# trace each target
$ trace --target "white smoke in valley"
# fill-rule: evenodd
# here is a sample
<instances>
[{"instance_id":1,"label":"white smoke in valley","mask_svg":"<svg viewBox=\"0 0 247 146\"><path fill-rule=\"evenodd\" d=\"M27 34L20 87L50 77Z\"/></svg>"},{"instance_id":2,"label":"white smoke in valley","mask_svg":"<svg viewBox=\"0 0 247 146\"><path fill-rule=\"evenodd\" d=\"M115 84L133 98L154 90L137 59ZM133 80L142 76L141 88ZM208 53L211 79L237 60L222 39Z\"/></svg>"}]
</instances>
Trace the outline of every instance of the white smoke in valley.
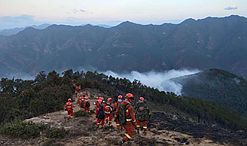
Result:
<instances>
[{"instance_id":1,"label":"white smoke in valley","mask_svg":"<svg viewBox=\"0 0 247 146\"><path fill-rule=\"evenodd\" d=\"M189 70L183 69L185 70L172 70L161 72L156 72L152 71L144 73L136 72L138 71L133 71L130 73L120 74L110 71L104 72L105 75L121 78L125 78L130 80L131 81L138 80L143 84L151 87L156 88L161 91L172 92L178 95L181 95L182 87L182 85L171 80L171 79L183 76L188 75L194 74L199 72L199 70Z\"/></svg>"},{"instance_id":2,"label":"white smoke in valley","mask_svg":"<svg viewBox=\"0 0 247 146\"><path fill-rule=\"evenodd\" d=\"M161 91L172 92L178 95L181 95L182 87L182 85L173 81L171 79L183 76L194 74L199 72L199 70L190 70L185 69L181 70L172 70L161 72L157 72L153 71L142 73L135 71L133 71L129 73L116 73L112 71L100 72L105 74L106 75L121 78L125 78L130 80L131 81L137 80L141 82L141 83L150 87L156 88ZM10 79L16 79L31 80L35 79L36 75L32 75L25 73L16 73L14 74L10 74L0 77L6 77ZM94 71L96 70L92 68L90 69L80 68L77 69L73 71L85 71L83 72L90 71ZM61 77L63 71L59 70L58 72Z\"/></svg>"}]
</instances>

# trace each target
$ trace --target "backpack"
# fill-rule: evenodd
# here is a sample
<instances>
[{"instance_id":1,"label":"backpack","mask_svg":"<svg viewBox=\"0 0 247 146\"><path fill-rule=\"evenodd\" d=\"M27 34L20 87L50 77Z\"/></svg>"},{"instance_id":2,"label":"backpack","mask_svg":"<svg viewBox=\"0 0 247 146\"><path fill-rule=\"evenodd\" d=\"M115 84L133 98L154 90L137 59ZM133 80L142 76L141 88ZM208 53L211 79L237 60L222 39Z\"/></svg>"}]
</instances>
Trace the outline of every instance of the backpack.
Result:
<instances>
[{"instance_id":1,"label":"backpack","mask_svg":"<svg viewBox=\"0 0 247 146\"><path fill-rule=\"evenodd\" d=\"M137 103L136 106L135 110L136 108L136 119L141 121L145 121L149 120L149 110L146 104L147 103L141 102L142 103Z\"/></svg>"},{"instance_id":2,"label":"backpack","mask_svg":"<svg viewBox=\"0 0 247 146\"><path fill-rule=\"evenodd\" d=\"M104 119L105 117L103 105L102 104L99 106L99 110L97 116L98 119Z\"/></svg>"},{"instance_id":3,"label":"backpack","mask_svg":"<svg viewBox=\"0 0 247 146\"><path fill-rule=\"evenodd\" d=\"M90 102L88 101L86 101L86 107L89 108L90 106Z\"/></svg>"},{"instance_id":4,"label":"backpack","mask_svg":"<svg viewBox=\"0 0 247 146\"><path fill-rule=\"evenodd\" d=\"M84 108L84 102L81 101L80 106L82 108Z\"/></svg>"},{"instance_id":5,"label":"backpack","mask_svg":"<svg viewBox=\"0 0 247 146\"><path fill-rule=\"evenodd\" d=\"M126 123L126 112L128 104L127 105L121 104L119 104L118 117L118 118L120 125L125 125Z\"/></svg>"}]
</instances>

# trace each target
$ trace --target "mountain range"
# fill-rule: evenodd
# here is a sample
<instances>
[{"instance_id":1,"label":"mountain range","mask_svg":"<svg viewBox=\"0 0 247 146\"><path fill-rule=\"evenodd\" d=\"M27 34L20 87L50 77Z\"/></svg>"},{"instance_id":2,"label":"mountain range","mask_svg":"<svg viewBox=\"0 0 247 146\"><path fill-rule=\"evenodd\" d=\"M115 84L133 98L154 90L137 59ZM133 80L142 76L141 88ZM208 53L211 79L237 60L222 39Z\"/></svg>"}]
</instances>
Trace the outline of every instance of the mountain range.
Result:
<instances>
[{"instance_id":1,"label":"mountain range","mask_svg":"<svg viewBox=\"0 0 247 146\"><path fill-rule=\"evenodd\" d=\"M109 28L89 25L79 26L52 25L43 30L39 30L32 27L27 28L15 35L9 36L0 36L0 74L17 73L21 72L30 73L36 73L42 70L61 70L69 68L94 68L98 70L112 70L117 72L132 71L134 70L144 72L152 70L156 71L160 71L172 69L191 68L202 69L217 68L222 69L247 77L247 18L239 16L234 15L221 18L208 17L208 18L196 20L192 19L188 19L179 24L145 25L136 24L128 21L122 23L116 26Z\"/></svg>"},{"instance_id":2,"label":"mountain range","mask_svg":"<svg viewBox=\"0 0 247 146\"><path fill-rule=\"evenodd\" d=\"M15 34L19 33L19 32L24 30L26 27L15 27L17 28L6 29L0 30L0 35L5 36L15 35ZM48 24L43 24L39 25L33 25L28 27L32 27L36 29L44 29L48 27L50 25Z\"/></svg>"}]
</instances>

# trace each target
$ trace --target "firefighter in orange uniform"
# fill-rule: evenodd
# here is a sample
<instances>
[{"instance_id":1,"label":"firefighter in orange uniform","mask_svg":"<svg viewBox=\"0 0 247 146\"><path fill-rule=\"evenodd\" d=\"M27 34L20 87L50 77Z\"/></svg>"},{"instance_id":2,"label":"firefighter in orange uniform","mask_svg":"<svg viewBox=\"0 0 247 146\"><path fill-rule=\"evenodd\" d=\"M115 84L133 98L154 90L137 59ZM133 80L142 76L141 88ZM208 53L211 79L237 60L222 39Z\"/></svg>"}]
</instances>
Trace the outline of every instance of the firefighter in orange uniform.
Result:
<instances>
[{"instance_id":1,"label":"firefighter in orange uniform","mask_svg":"<svg viewBox=\"0 0 247 146\"><path fill-rule=\"evenodd\" d=\"M114 109L115 113L114 117L115 115L115 120L117 128L119 129L123 128L120 126L118 113L119 107L119 106L122 102L123 101L122 96L123 95L119 95L118 98L118 99L114 104Z\"/></svg>"},{"instance_id":2,"label":"firefighter in orange uniform","mask_svg":"<svg viewBox=\"0 0 247 146\"><path fill-rule=\"evenodd\" d=\"M107 104L106 102L104 106L105 120L105 124L109 124L107 125L111 127L112 126L113 112L112 102L112 98L108 98L107 100Z\"/></svg>"},{"instance_id":3,"label":"firefighter in orange uniform","mask_svg":"<svg viewBox=\"0 0 247 146\"><path fill-rule=\"evenodd\" d=\"M132 103L134 99L134 95L130 93L127 93L125 97L126 99L120 104L118 112L119 116L119 121L120 123L123 127L125 131L124 137L123 138L121 142L122 143L126 142L127 141L131 140L136 133L135 132L135 127L136 121L135 116L135 112L134 107L130 104Z\"/></svg>"},{"instance_id":4,"label":"firefighter in orange uniform","mask_svg":"<svg viewBox=\"0 0 247 146\"><path fill-rule=\"evenodd\" d=\"M145 103L144 97L140 97L138 102L137 102L135 107L136 115L136 121L137 119L136 126L139 134L140 129L141 130L143 130L143 134L145 135L147 130L148 121L150 116L150 112L146 102Z\"/></svg>"},{"instance_id":5,"label":"firefighter in orange uniform","mask_svg":"<svg viewBox=\"0 0 247 146\"><path fill-rule=\"evenodd\" d=\"M89 112L90 110L90 102L88 96L86 96L83 104L84 104L84 108L85 112Z\"/></svg>"},{"instance_id":6,"label":"firefighter in orange uniform","mask_svg":"<svg viewBox=\"0 0 247 146\"><path fill-rule=\"evenodd\" d=\"M73 117L73 104L71 98L69 98L67 103L65 105L65 110L66 110L68 115L68 119L74 118Z\"/></svg>"},{"instance_id":7,"label":"firefighter in orange uniform","mask_svg":"<svg viewBox=\"0 0 247 146\"><path fill-rule=\"evenodd\" d=\"M77 104L80 108L81 106L82 100L82 96L80 95L77 100Z\"/></svg>"},{"instance_id":8,"label":"firefighter in orange uniform","mask_svg":"<svg viewBox=\"0 0 247 146\"><path fill-rule=\"evenodd\" d=\"M77 84L74 85L75 91L76 96L79 92L80 94L81 89L81 85L77 83Z\"/></svg>"},{"instance_id":9,"label":"firefighter in orange uniform","mask_svg":"<svg viewBox=\"0 0 247 146\"><path fill-rule=\"evenodd\" d=\"M100 103L99 102L99 97L96 97L96 101L94 103L95 108L95 112L96 124L97 122L97 115Z\"/></svg>"},{"instance_id":10,"label":"firefighter in orange uniform","mask_svg":"<svg viewBox=\"0 0 247 146\"><path fill-rule=\"evenodd\" d=\"M98 101L98 105L96 111L96 119L97 127L100 128L102 127L103 129L104 125L104 121L105 117L104 110L103 99L102 101L99 97Z\"/></svg>"}]
</instances>

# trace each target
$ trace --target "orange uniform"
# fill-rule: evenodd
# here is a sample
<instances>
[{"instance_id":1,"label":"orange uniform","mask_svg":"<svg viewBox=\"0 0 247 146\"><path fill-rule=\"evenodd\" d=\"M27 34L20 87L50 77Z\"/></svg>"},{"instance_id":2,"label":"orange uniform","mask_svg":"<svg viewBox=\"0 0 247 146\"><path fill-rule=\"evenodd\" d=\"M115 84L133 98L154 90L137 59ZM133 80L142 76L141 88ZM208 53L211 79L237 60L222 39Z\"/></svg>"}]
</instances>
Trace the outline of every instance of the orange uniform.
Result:
<instances>
[{"instance_id":1,"label":"orange uniform","mask_svg":"<svg viewBox=\"0 0 247 146\"><path fill-rule=\"evenodd\" d=\"M75 85L75 92L76 94L80 93L81 90L81 86L79 85Z\"/></svg>"},{"instance_id":2,"label":"orange uniform","mask_svg":"<svg viewBox=\"0 0 247 146\"><path fill-rule=\"evenodd\" d=\"M135 116L135 112L134 108L130 103L130 102L126 100L121 103L122 104L126 106L126 122L123 126L125 130L125 134L123 138L123 141L127 141L131 139L132 139L135 134L135 125L136 121Z\"/></svg>"},{"instance_id":3,"label":"orange uniform","mask_svg":"<svg viewBox=\"0 0 247 146\"><path fill-rule=\"evenodd\" d=\"M80 108L81 106L81 105L83 97L81 96L79 97L78 98L77 103Z\"/></svg>"},{"instance_id":4,"label":"orange uniform","mask_svg":"<svg viewBox=\"0 0 247 146\"><path fill-rule=\"evenodd\" d=\"M70 98L69 98L67 103L65 105L65 110L66 110L68 115L68 119L71 119L73 116L73 103L72 103Z\"/></svg>"},{"instance_id":5,"label":"orange uniform","mask_svg":"<svg viewBox=\"0 0 247 146\"><path fill-rule=\"evenodd\" d=\"M146 134L148 122L150 116L150 112L145 101L144 102L144 97L140 97L139 101L136 104L136 117L137 123L136 121L136 126L139 132L140 129L143 129L144 130L144 134Z\"/></svg>"},{"instance_id":6,"label":"orange uniform","mask_svg":"<svg viewBox=\"0 0 247 146\"><path fill-rule=\"evenodd\" d=\"M119 106L122 102L122 97L120 94L118 97L118 101L114 103L115 118L116 125L118 129L122 128L119 121L119 115L118 114Z\"/></svg>"},{"instance_id":7,"label":"orange uniform","mask_svg":"<svg viewBox=\"0 0 247 146\"><path fill-rule=\"evenodd\" d=\"M105 116L104 111L104 106L102 104L102 100L99 99L97 104L96 111L96 122L98 127L100 127L100 126L104 127Z\"/></svg>"},{"instance_id":8,"label":"orange uniform","mask_svg":"<svg viewBox=\"0 0 247 146\"><path fill-rule=\"evenodd\" d=\"M86 96L83 104L85 105L83 106L85 111L85 112L89 112L90 110L90 102L87 96Z\"/></svg>"},{"instance_id":9,"label":"orange uniform","mask_svg":"<svg viewBox=\"0 0 247 146\"><path fill-rule=\"evenodd\" d=\"M113 110L112 99L110 98L109 97L106 104L104 104L105 121L105 123L109 125L107 126L112 126L113 112Z\"/></svg>"}]
</instances>

